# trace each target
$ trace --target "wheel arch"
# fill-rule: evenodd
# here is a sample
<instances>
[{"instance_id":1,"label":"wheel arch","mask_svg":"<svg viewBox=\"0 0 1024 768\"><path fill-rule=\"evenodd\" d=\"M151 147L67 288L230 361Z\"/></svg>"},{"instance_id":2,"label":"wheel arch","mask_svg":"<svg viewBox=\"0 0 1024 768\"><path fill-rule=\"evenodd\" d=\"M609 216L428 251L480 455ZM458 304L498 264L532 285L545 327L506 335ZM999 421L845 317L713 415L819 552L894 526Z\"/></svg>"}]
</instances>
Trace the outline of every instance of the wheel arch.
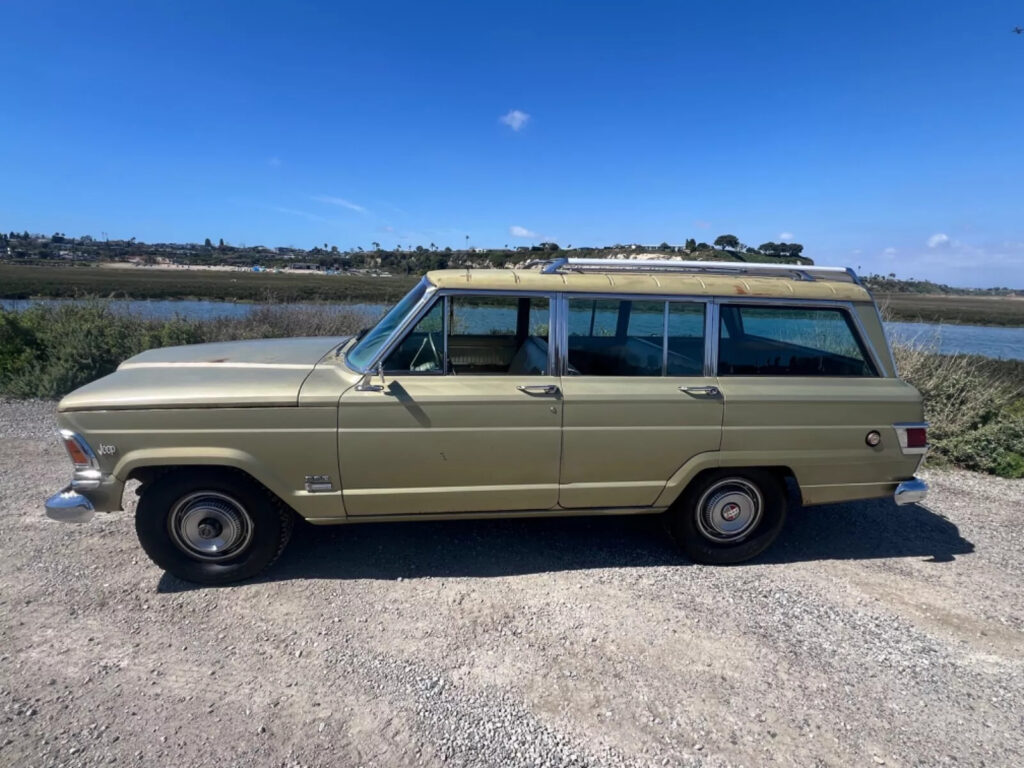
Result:
<instances>
[{"instance_id":1,"label":"wheel arch","mask_svg":"<svg viewBox=\"0 0 1024 768\"><path fill-rule=\"evenodd\" d=\"M253 481L272 492L282 500L288 497L288 488L284 480L251 454L234 449L193 447L169 449L163 448L132 451L122 457L114 471L114 475L125 480L134 479L147 482L170 470L188 467L200 467L219 468L241 472Z\"/></svg>"},{"instance_id":2,"label":"wheel arch","mask_svg":"<svg viewBox=\"0 0 1024 768\"><path fill-rule=\"evenodd\" d=\"M161 464L140 464L129 470L126 480L138 480L142 485L140 493L144 492L146 486L167 475L199 470L209 472L221 473L227 476L233 476L250 484L264 493L272 499L274 503L295 514L295 510L280 495L243 467L232 464L223 464L208 462L178 462Z\"/></svg>"},{"instance_id":3,"label":"wheel arch","mask_svg":"<svg viewBox=\"0 0 1024 768\"><path fill-rule=\"evenodd\" d=\"M729 460L716 453L706 453L697 455L682 465L670 479L656 501L654 506L667 508L673 506L685 493L688 488L708 474L729 469L767 472L778 478L783 487L788 489L791 483L797 495L800 495L799 482L792 468L784 464L751 464Z\"/></svg>"}]
</instances>

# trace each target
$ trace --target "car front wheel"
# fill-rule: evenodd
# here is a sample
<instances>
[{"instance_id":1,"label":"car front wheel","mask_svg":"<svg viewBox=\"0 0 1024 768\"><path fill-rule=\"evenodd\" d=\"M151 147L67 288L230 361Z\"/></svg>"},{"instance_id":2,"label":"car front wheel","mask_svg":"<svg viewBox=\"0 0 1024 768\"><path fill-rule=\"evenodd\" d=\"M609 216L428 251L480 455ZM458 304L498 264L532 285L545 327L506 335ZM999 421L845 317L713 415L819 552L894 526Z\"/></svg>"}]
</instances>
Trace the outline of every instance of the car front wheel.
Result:
<instances>
[{"instance_id":1,"label":"car front wheel","mask_svg":"<svg viewBox=\"0 0 1024 768\"><path fill-rule=\"evenodd\" d=\"M773 543L785 523L787 502L785 486L777 476L764 470L723 470L706 474L690 485L669 514L669 527L674 537L689 558L698 563L718 565L739 563L756 557Z\"/></svg>"},{"instance_id":2,"label":"car front wheel","mask_svg":"<svg viewBox=\"0 0 1024 768\"><path fill-rule=\"evenodd\" d=\"M142 547L155 563L173 575L187 581L208 584L224 583L250 578L265 569L279 557L290 537L293 522L292 513L260 486L238 473L203 469L181 469L161 476L143 489L136 516L136 530Z\"/></svg>"}]
</instances>

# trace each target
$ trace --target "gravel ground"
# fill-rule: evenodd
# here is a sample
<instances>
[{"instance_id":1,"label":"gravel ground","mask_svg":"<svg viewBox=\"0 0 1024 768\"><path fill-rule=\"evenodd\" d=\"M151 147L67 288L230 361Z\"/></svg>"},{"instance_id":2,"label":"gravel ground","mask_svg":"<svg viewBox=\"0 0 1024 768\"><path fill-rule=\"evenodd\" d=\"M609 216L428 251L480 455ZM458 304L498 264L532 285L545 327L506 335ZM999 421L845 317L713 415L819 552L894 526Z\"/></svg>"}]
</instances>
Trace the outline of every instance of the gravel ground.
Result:
<instances>
[{"instance_id":1,"label":"gravel ground","mask_svg":"<svg viewBox=\"0 0 1024 768\"><path fill-rule=\"evenodd\" d=\"M68 461L53 438L53 403L0 403L0 765L336 766L957 765L1024 765L1024 571L1021 517L1024 484L958 471L930 471L933 493L926 506L901 509L881 501L794 511L778 545L753 564L729 568L696 567L679 558L652 517L366 525L325 529L301 525L281 561L262 580L223 588L198 588L168 577L148 561L135 541L131 509L78 527L46 520L41 501L67 480Z\"/></svg>"}]
</instances>

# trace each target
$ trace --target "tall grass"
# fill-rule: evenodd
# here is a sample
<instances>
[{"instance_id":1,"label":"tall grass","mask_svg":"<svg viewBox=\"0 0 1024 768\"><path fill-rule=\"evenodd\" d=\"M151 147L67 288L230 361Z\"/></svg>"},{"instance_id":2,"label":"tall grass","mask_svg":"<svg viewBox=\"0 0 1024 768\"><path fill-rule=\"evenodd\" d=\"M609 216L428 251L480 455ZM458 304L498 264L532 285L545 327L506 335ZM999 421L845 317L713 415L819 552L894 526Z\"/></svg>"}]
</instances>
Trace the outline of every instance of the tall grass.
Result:
<instances>
[{"instance_id":1,"label":"tall grass","mask_svg":"<svg viewBox=\"0 0 1024 768\"><path fill-rule=\"evenodd\" d=\"M202 320L181 316L168 320L151 319L114 312L108 303L98 300L81 303L57 305L37 305L21 312L0 310L0 396L57 398L88 382L112 372L121 361L148 348L215 341L296 336L322 336L349 335L372 323L374 319L348 309L327 305L315 308L269 305L259 306L243 317Z\"/></svg>"}]
</instances>

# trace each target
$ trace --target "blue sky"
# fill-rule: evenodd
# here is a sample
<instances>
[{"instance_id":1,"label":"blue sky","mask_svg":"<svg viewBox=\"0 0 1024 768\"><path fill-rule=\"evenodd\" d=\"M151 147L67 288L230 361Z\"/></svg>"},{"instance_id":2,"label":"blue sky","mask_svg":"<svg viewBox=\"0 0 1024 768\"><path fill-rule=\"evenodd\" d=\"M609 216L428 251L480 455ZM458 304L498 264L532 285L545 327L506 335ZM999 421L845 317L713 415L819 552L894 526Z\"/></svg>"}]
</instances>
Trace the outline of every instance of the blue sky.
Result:
<instances>
[{"instance_id":1,"label":"blue sky","mask_svg":"<svg viewBox=\"0 0 1024 768\"><path fill-rule=\"evenodd\" d=\"M4 41L0 49L0 228L180 241L224 240L252 245L452 245L499 246L553 239L563 245L708 241L727 231L754 246L766 240L796 239L816 261L968 285L1024 285L1024 37L1010 31L1024 20L1020 2L576 2L281 2L64 2L9 0L0 5Z\"/></svg>"}]
</instances>

